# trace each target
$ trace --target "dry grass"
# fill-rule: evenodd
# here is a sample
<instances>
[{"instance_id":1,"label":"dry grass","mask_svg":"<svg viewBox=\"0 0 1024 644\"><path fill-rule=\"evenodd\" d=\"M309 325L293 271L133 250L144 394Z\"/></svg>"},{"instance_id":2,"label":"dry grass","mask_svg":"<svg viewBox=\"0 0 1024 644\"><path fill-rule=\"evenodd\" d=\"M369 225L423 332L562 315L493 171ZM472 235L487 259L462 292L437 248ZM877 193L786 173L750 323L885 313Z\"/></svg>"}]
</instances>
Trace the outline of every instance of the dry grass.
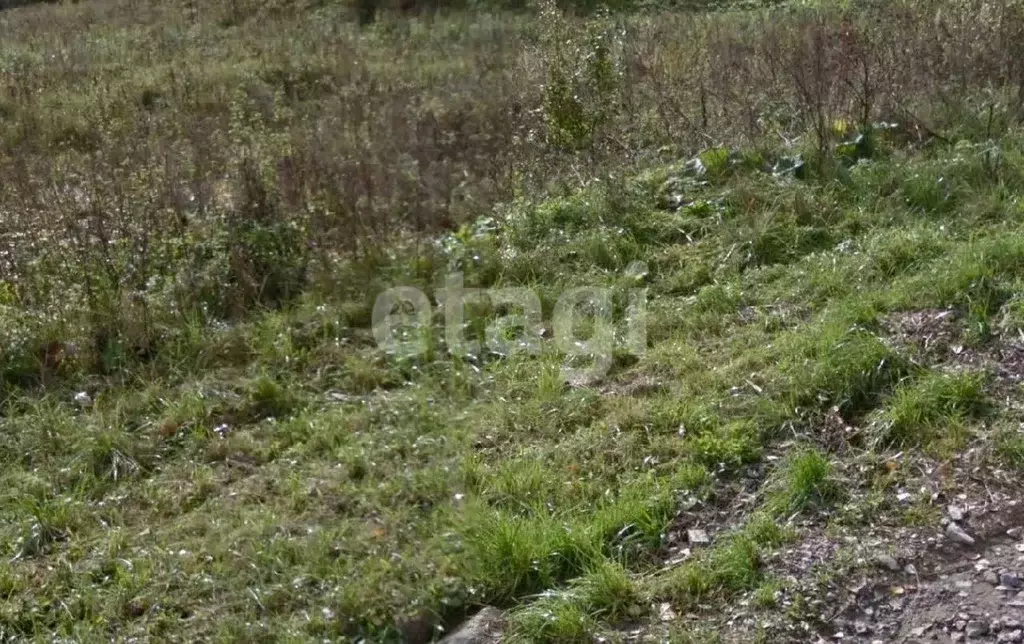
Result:
<instances>
[{"instance_id":1,"label":"dry grass","mask_svg":"<svg viewBox=\"0 0 1024 644\"><path fill-rule=\"evenodd\" d=\"M346 8L333 3L153 3L136 0L104 0L70 5L29 7L0 14L0 169L6 179L0 191L5 285L17 302L79 324L72 311L89 310L85 325L102 334L124 333L115 311L134 305L182 314L198 311L211 318L237 317L255 306L276 305L308 289L335 292L345 262L373 257L405 233L431 234L491 213L497 204L534 197L717 144L777 147L784 142L823 150L848 129L880 120L913 124L909 131L924 144L952 127L989 131L1020 115L1024 91L1021 4L940 0L846 9L790 6L744 12L635 14L580 19L548 9L542 22L525 15L472 14L385 20L365 30L346 20ZM991 106L987 123L975 116L979 95Z\"/></svg>"}]
</instances>

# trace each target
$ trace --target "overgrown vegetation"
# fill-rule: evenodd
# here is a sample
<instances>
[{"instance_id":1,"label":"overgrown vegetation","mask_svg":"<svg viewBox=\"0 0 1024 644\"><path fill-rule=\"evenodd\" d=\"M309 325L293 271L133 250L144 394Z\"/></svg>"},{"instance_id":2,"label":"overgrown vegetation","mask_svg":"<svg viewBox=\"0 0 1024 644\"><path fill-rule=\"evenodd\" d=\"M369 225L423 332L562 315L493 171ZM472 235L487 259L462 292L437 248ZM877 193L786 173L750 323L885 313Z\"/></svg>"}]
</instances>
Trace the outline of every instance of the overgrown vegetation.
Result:
<instances>
[{"instance_id":1,"label":"overgrown vegetation","mask_svg":"<svg viewBox=\"0 0 1024 644\"><path fill-rule=\"evenodd\" d=\"M764 558L806 526L826 524L854 486L885 487L868 468L855 477L839 467L852 450L880 457L910 449L942 460L983 439L993 463L1018 466L1024 450L1015 386L984 358L1020 337L1024 205L1024 6L1019 2L808 3L721 7L507 7L460 5L409 16L386 8L359 26L359 9L342 2L167 2L96 0L16 8L0 12L0 465L0 633L9 638L429 641L485 603L510 609L509 636L527 641L586 641L628 623L659 623L656 606L692 611L750 592L757 607L771 609L783 585L763 569ZM628 288L648 289L645 346L618 349L603 380L567 385L560 371L567 357L545 337L537 354L451 353L440 311L423 332L429 350L414 358L388 355L369 330L376 295L395 284L416 285L436 300L447 275L459 271L467 288L528 287L539 295L547 325L559 294L578 285L612 287L617 320L629 308ZM684 504L720 501L729 483L765 471L754 509L679 566L666 566L664 546ZM978 360L938 364L887 329L891 316L947 306L965 326L956 357L974 351ZM503 305L479 300L466 306L465 337L481 339ZM828 429L838 422L853 428L838 440Z\"/></svg>"}]
</instances>

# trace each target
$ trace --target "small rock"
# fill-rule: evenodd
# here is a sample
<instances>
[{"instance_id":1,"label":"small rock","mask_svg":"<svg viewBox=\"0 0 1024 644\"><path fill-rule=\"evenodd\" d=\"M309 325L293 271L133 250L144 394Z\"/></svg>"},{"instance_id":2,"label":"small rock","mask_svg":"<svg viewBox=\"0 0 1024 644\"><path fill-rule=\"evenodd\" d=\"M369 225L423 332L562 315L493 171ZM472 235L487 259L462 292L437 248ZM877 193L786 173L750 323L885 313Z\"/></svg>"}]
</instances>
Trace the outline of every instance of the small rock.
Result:
<instances>
[{"instance_id":1,"label":"small rock","mask_svg":"<svg viewBox=\"0 0 1024 644\"><path fill-rule=\"evenodd\" d=\"M926 631L927 627L916 627L911 629L910 633L912 637L922 637Z\"/></svg>"},{"instance_id":2,"label":"small rock","mask_svg":"<svg viewBox=\"0 0 1024 644\"><path fill-rule=\"evenodd\" d=\"M1000 582L999 576L995 572L991 570L986 570L982 576L983 581L993 585L998 585Z\"/></svg>"},{"instance_id":3,"label":"small rock","mask_svg":"<svg viewBox=\"0 0 1024 644\"><path fill-rule=\"evenodd\" d=\"M959 642L963 640L964 638L964 634L960 632L955 632L951 634L950 635L950 639L954 642Z\"/></svg>"},{"instance_id":4,"label":"small rock","mask_svg":"<svg viewBox=\"0 0 1024 644\"><path fill-rule=\"evenodd\" d=\"M687 532L687 539L689 543L694 544L705 545L710 543L710 539L706 531L701 529L689 529Z\"/></svg>"},{"instance_id":5,"label":"small rock","mask_svg":"<svg viewBox=\"0 0 1024 644\"><path fill-rule=\"evenodd\" d=\"M500 641L505 627L504 614L499 610L492 607L486 607L465 623L455 632L442 639L440 644L489 644Z\"/></svg>"},{"instance_id":6,"label":"small rock","mask_svg":"<svg viewBox=\"0 0 1024 644\"><path fill-rule=\"evenodd\" d=\"M886 554L880 554L875 559L876 563L880 566L895 572L900 570L901 567L896 559L890 555Z\"/></svg>"},{"instance_id":7,"label":"small rock","mask_svg":"<svg viewBox=\"0 0 1024 644\"><path fill-rule=\"evenodd\" d=\"M1013 572L1004 572L999 577L1000 584L1009 588L1020 588L1022 584L1021 580L1017 574Z\"/></svg>"},{"instance_id":8,"label":"small rock","mask_svg":"<svg viewBox=\"0 0 1024 644\"><path fill-rule=\"evenodd\" d=\"M954 622L953 627L954 631L964 631L967 625L966 621L961 619Z\"/></svg>"},{"instance_id":9,"label":"small rock","mask_svg":"<svg viewBox=\"0 0 1024 644\"><path fill-rule=\"evenodd\" d=\"M972 620L967 623L965 632L968 637L979 637L988 633L989 629L988 623L980 620Z\"/></svg>"},{"instance_id":10,"label":"small rock","mask_svg":"<svg viewBox=\"0 0 1024 644\"><path fill-rule=\"evenodd\" d=\"M1024 534L1024 530L1020 527L1011 527L1006 532L1007 536L1015 539L1019 539Z\"/></svg>"},{"instance_id":11,"label":"small rock","mask_svg":"<svg viewBox=\"0 0 1024 644\"><path fill-rule=\"evenodd\" d=\"M950 519L956 522L963 521L966 516L965 510L959 506L955 505L949 505L947 508L947 513Z\"/></svg>"},{"instance_id":12,"label":"small rock","mask_svg":"<svg viewBox=\"0 0 1024 644\"><path fill-rule=\"evenodd\" d=\"M855 622L854 627L855 632L859 635L863 635L869 632L870 630L869 626L863 622Z\"/></svg>"},{"instance_id":13,"label":"small rock","mask_svg":"<svg viewBox=\"0 0 1024 644\"><path fill-rule=\"evenodd\" d=\"M968 534L955 522L950 522L946 528L946 535L952 540L965 545L974 545L975 539Z\"/></svg>"},{"instance_id":14,"label":"small rock","mask_svg":"<svg viewBox=\"0 0 1024 644\"><path fill-rule=\"evenodd\" d=\"M1019 629L1009 631L1003 631L998 635L997 642L1007 644L1013 644L1021 642L1024 637L1024 633Z\"/></svg>"},{"instance_id":15,"label":"small rock","mask_svg":"<svg viewBox=\"0 0 1024 644\"><path fill-rule=\"evenodd\" d=\"M918 572L914 564L910 563L905 566L904 571L907 575L917 576Z\"/></svg>"}]
</instances>

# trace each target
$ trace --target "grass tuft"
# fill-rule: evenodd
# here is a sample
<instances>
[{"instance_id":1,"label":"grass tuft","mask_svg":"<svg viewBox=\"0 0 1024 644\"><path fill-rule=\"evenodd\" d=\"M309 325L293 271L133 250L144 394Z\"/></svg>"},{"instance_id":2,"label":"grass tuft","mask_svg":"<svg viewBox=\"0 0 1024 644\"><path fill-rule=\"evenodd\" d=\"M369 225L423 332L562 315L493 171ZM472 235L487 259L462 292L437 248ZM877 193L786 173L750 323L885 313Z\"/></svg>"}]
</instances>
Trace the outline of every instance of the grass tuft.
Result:
<instances>
[{"instance_id":1,"label":"grass tuft","mask_svg":"<svg viewBox=\"0 0 1024 644\"><path fill-rule=\"evenodd\" d=\"M833 467L826 455L813 448L799 449L790 455L783 465L775 483L775 490L769 504L775 512L782 514L828 509L841 497L841 489L833 474Z\"/></svg>"},{"instance_id":2,"label":"grass tuft","mask_svg":"<svg viewBox=\"0 0 1024 644\"><path fill-rule=\"evenodd\" d=\"M737 592L754 588L762 579L761 563L764 549L777 547L790 537L768 514L756 514L744 528L719 539L711 549L701 553L697 559L674 570L656 584L656 593L684 606L714 598L728 597Z\"/></svg>"},{"instance_id":3,"label":"grass tuft","mask_svg":"<svg viewBox=\"0 0 1024 644\"><path fill-rule=\"evenodd\" d=\"M592 633L596 627L593 619L569 592L553 592L530 603L525 607L513 613L510 620L511 642L556 642L579 643L592 641Z\"/></svg>"},{"instance_id":4,"label":"grass tuft","mask_svg":"<svg viewBox=\"0 0 1024 644\"><path fill-rule=\"evenodd\" d=\"M956 433L965 421L977 418L984 414L988 406L984 391L985 375L977 373L948 374L939 372L931 372L899 386L878 416L879 438L889 445L924 445L936 439Z\"/></svg>"},{"instance_id":5,"label":"grass tuft","mask_svg":"<svg viewBox=\"0 0 1024 644\"><path fill-rule=\"evenodd\" d=\"M788 378L788 388L792 401L797 405L812 407L836 405L844 415L855 415L866 411L883 397L911 369L906 360L874 335L856 326L850 326L842 318L827 324L817 333L802 332L783 358L782 371Z\"/></svg>"}]
</instances>

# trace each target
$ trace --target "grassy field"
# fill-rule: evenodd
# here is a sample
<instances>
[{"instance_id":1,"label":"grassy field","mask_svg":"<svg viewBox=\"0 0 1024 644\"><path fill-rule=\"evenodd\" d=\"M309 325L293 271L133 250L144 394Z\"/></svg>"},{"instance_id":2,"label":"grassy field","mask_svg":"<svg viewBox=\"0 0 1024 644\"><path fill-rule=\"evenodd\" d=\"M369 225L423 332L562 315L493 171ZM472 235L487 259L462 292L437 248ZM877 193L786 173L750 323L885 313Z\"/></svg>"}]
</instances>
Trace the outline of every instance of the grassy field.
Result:
<instances>
[{"instance_id":1,"label":"grassy field","mask_svg":"<svg viewBox=\"0 0 1024 644\"><path fill-rule=\"evenodd\" d=\"M550 4L531 12L390 16L361 30L342 4L97 0L0 11L0 394L0 634L11 640L431 641L486 604L507 610L509 639L519 641L623 641L638 634L679 642L783 637L780 620L828 628L814 595L855 568L840 556L801 587L769 570L772 554L815 535L859 535L866 527L938 529L942 499L915 491L922 470L949 497L971 476L991 481L1024 465L1021 371L1008 357L1024 338L1024 21L1024 4L943 2L641 10L574 18ZM456 270L475 288L527 287L539 295L547 321L560 294L577 285L613 288L616 318L624 316L628 289L646 288L645 347L615 351L609 372L596 381L568 384L561 374L567 356L545 340L538 355L449 355L439 312L425 354L399 359L377 345L369 327L375 297L391 285L414 285L432 297ZM466 334L479 334L501 308L479 301L467 310ZM740 601L755 608L749 629L718 619ZM712 534L708 545L680 536L693 524Z\"/></svg>"}]
</instances>

